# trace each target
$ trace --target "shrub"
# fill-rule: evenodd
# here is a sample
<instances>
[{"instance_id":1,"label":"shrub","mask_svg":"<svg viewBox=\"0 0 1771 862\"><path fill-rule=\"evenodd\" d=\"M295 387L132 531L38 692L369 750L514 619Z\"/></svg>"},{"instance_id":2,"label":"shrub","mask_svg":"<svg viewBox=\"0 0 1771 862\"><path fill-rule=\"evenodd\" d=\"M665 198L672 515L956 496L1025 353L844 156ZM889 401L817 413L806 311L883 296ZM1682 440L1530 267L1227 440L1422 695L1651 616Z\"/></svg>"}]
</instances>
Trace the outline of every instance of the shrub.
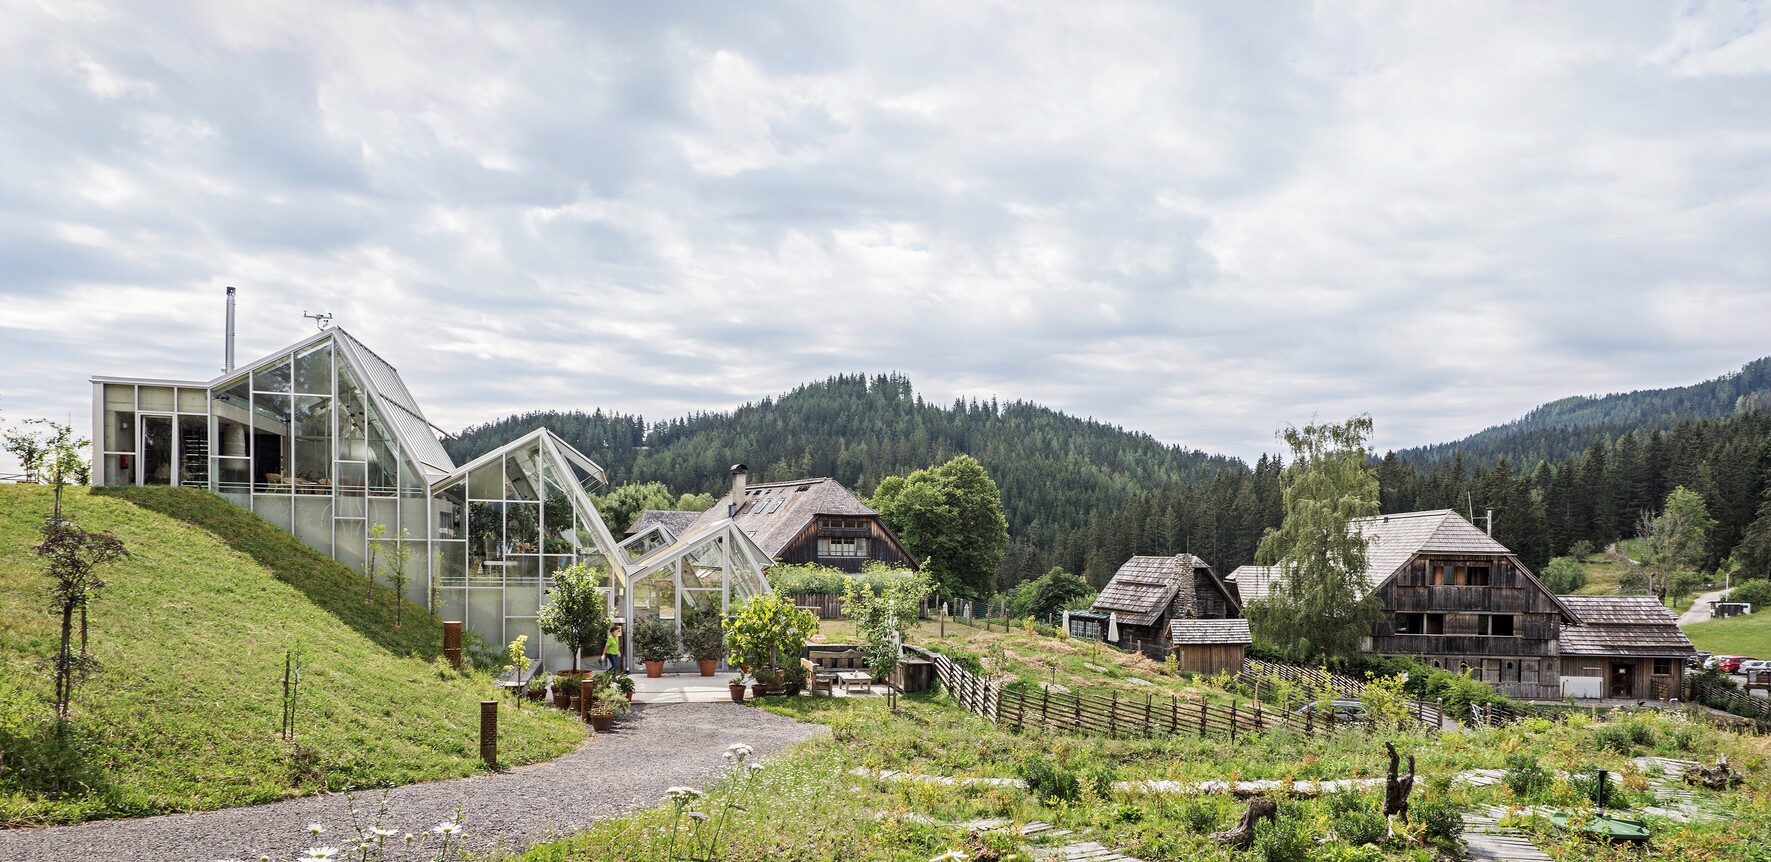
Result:
<instances>
[{"instance_id":1,"label":"shrub","mask_svg":"<svg viewBox=\"0 0 1771 862\"><path fill-rule=\"evenodd\" d=\"M1182 803L1177 812L1177 817L1190 833L1205 834L1215 830L1217 815L1216 807L1207 799L1193 799Z\"/></svg>"},{"instance_id":2,"label":"shrub","mask_svg":"<svg viewBox=\"0 0 1771 862\"><path fill-rule=\"evenodd\" d=\"M764 680L763 670L768 670L767 683L772 684L779 682L781 665L788 663L796 664L808 637L817 630L817 616L811 612L794 607L791 598L775 593L753 596L726 626L726 641L730 654L728 661L734 665L745 667L759 680Z\"/></svg>"},{"instance_id":3,"label":"shrub","mask_svg":"<svg viewBox=\"0 0 1771 862\"><path fill-rule=\"evenodd\" d=\"M643 662L661 662L675 660L682 652L682 645L674 623L657 617L640 618L635 624L633 635L634 649Z\"/></svg>"},{"instance_id":4,"label":"shrub","mask_svg":"<svg viewBox=\"0 0 1771 862\"><path fill-rule=\"evenodd\" d=\"M1591 541L1585 540L1581 540L1572 544L1569 549L1568 555L1577 560L1584 560L1594 555L1597 551L1595 546Z\"/></svg>"},{"instance_id":5,"label":"shrub","mask_svg":"<svg viewBox=\"0 0 1771 862\"><path fill-rule=\"evenodd\" d=\"M1504 780L1515 796L1522 800L1532 799L1549 787L1553 778L1552 774L1541 767L1534 756L1522 752L1509 755L1506 759L1506 771Z\"/></svg>"},{"instance_id":6,"label":"shrub","mask_svg":"<svg viewBox=\"0 0 1771 862\"><path fill-rule=\"evenodd\" d=\"M1572 557L1558 557L1551 560L1540 573L1541 579L1546 587L1559 596L1571 594L1587 584L1587 578L1584 568Z\"/></svg>"},{"instance_id":7,"label":"shrub","mask_svg":"<svg viewBox=\"0 0 1771 862\"><path fill-rule=\"evenodd\" d=\"M1446 802L1423 802L1411 807L1412 818L1423 825L1426 839L1441 850L1453 855L1461 855L1461 839L1464 827L1461 811L1453 804Z\"/></svg>"},{"instance_id":8,"label":"shrub","mask_svg":"<svg viewBox=\"0 0 1771 862\"><path fill-rule=\"evenodd\" d=\"M1388 835L1388 826L1384 817L1375 809L1368 807L1345 812L1332 817L1332 824L1334 831L1344 842L1356 845L1381 843Z\"/></svg>"},{"instance_id":9,"label":"shrub","mask_svg":"<svg viewBox=\"0 0 1771 862\"><path fill-rule=\"evenodd\" d=\"M1593 739L1598 747L1622 754L1630 754L1639 746L1652 746L1654 742L1654 731L1645 724L1634 719L1625 719L1604 722L1594 728Z\"/></svg>"},{"instance_id":10,"label":"shrub","mask_svg":"<svg viewBox=\"0 0 1771 862\"><path fill-rule=\"evenodd\" d=\"M1035 753L1026 757L1019 766L1020 776L1030 791L1043 800L1073 802L1081 797L1081 784L1077 776L1072 772L1049 762Z\"/></svg>"},{"instance_id":11,"label":"shrub","mask_svg":"<svg viewBox=\"0 0 1771 862\"><path fill-rule=\"evenodd\" d=\"M1738 602L1747 602L1752 604L1756 613L1762 609L1771 609L1771 581L1759 580L1742 582L1731 589L1727 596L1727 601Z\"/></svg>"},{"instance_id":12,"label":"shrub","mask_svg":"<svg viewBox=\"0 0 1771 862\"><path fill-rule=\"evenodd\" d=\"M685 614L682 634L683 648L695 660L716 660L721 657L724 646L721 615L718 605L711 601L705 601L693 605Z\"/></svg>"},{"instance_id":13,"label":"shrub","mask_svg":"<svg viewBox=\"0 0 1771 862\"><path fill-rule=\"evenodd\" d=\"M1354 812L1372 810L1372 804L1356 790L1348 788L1336 791L1324 797L1324 803L1331 817L1335 817Z\"/></svg>"},{"instance_id":14,"label":"shrub","mask_svg":"<svg viewBox=\"0 0 1771 862\"><path fill-rule=\"evenodd\" d=\"M1286 808L1278 817L1263 821L1256 826L1255 838L1251 849L1256 858L1269 862L1309 862L1316 845L1315 838L1306 819Z\"/></svg>"},{"instance_id":15,"label":"shrub","mask_svg":"<svg viewBox=\"0 0 1771 862\"><path fill-rule=\"evenodd\" d=\"M1090 786L1097 797L1104 799L1112 798L1113 785L1119 778L1118 770L1113 765L1109 764L1090 769L1086 774Z\"/></svg>"}]
</instances>

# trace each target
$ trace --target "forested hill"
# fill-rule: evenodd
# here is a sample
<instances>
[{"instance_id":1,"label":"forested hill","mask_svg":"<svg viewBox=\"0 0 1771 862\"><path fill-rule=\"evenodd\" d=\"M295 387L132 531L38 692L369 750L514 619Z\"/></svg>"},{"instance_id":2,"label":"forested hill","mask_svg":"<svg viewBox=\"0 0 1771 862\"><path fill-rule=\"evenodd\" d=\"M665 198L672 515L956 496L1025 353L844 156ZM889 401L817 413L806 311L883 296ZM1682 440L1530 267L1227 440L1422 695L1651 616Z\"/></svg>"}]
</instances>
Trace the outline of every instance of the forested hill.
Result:
<instances>
[{"instance_id":1,"label":"forested hill","mask_svg":"<svg viewBox=\"0 0 1771 862\"><path fill-rule=\"evenodd\" d=\"M1461 455L1466 463L1492 465L1504 457L1516 465L1530 466L1542 461L1557 462L1579 455L1596 442L1610 442L1627 433L1668 429L1693 420L1720 418L1751 409L1771 406L1771 357L1748 362L1740 371L1690 386L1594 396L1575 396L1543 404L1516 420L1489 428L1462 440L1398 451L1395 455L1407 461L1434 462Z\"/></svg>"},{"instance_id":2,"label":"forested hill","mask_svg":"<svg viewBox=\"0 0 1771 862\"><path fill-rule=\"evenodd\" d=\"M1018 571L1057 562L1078 571L1097 547L1100 521L1139 495L1163 495L1176 500L1184 489L1213 485L1219 473L1231 473L1226 493L1232 494L1250 471L1241 461L1162 443L1149 435L1069 415L1028 402L964 401L938 405L919 397L905 376L836 376L729 412L704 413L654 424L636 416L575 412L542 412L519 415L467 429L445 444L458 464L544 425L606 467L614 484L659 480L675 491L721 493L730 483L729 468L738 459L752 467L752 482L830 475L862 495L869 494L882 478L942 463L958 453L970 454L984 464L1000 487L1014 545L1005 566ZM1188 526L1178 525L1172 529L1187 542ZM1212 507L1200 499L1201 512Z\"/></svg>"}]
</instances>

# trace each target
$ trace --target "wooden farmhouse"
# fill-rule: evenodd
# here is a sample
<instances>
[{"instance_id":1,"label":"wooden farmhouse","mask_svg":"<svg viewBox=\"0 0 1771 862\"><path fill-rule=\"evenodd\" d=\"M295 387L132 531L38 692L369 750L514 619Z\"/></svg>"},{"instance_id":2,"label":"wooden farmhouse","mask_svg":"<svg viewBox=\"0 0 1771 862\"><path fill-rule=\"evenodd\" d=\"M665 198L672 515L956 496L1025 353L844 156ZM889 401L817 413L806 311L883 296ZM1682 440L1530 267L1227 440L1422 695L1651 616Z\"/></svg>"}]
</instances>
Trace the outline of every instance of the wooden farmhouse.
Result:
<instances>
[{"instance_id":1,"label":"wooden farmhouse","mask_svg":"<svg viewBox=\"0 0 1771 862\"><path fill-rule=\"evenodd\" d=\"M913 568L919 563L883 522L878 514L831 477L747 485L748 470L741 464L733 468L733 490L708 510L697 515L679 535L689 535L729 517L774 561L786 563L813 563L857 573L868 559Z\"/></svg>"},{"instance_id":2,"label":"wooden farmhouse","mask_svg":"<svg viewBox=\"0 0 1771 862\"><path fill-rule=\"evenodd\" d=\"M1237 673L1241 670L1245 657L1245 649L1252 641L1248 620L1238 619L1178 619L1170 622L1170 640L1177 667L1179 671L1211 675L1221 672Z\"/></svg>"},{"instance_id":3,"label":"wooden farmhouse","mask_svg":"<svg viewBox=\"0 0 1771 862\"><path fill-rule=\"evenodd\" d=\"M1568 596L1561 599L1580 616L1583 625L1562 630L1560 641L1560 669L1564 693L1577 697L1646 700L1660 700L1681 697L1685 659L1696 654L1694 646L1678 626L1676 616L1652 596Z\"/></svg>"},{"instance_id":4,"label":"wooden farmhouse","mask_svg":"<svg viewBox=\"0 0 1771 862\"><path fill-rule=\"evenodd\" d=\"M1133 556L1123 564L1095 600L1088 613L1072 615L1072 635L1105 639L1110 619L1117 624L1118 641L1112 641L1124 649L1141 651L1155 659L1165 658L1171 642L1170 623L1177 620L1234 618L1241 614L1241 605L1230 590L1204 560L1187 553L1171 557Z\"/></svg>"},{"instance_id":5,"label":"wooden farmhouse","mask_svg":"<svg viewBox=\"0 0 1771 862\"><path fill-rule=\"evenodd\" d=\"M1506 548L1453 511L1440 510L1386 515L1355 521L1352 526L1368 540L1365 585L1381 597L1385 617L1375 625L1366 650L1377 653L1414 655L1433 666L1472 672L1512 698L1561 699L1562 660L1559 639L1564 626L1580 625L1581 619L1569 605L1554 595ZM1241 567L1230 578L1243 602L1253 602L1285 588L1284 574L1272 568Z\"/></svg>"}]
</instances>

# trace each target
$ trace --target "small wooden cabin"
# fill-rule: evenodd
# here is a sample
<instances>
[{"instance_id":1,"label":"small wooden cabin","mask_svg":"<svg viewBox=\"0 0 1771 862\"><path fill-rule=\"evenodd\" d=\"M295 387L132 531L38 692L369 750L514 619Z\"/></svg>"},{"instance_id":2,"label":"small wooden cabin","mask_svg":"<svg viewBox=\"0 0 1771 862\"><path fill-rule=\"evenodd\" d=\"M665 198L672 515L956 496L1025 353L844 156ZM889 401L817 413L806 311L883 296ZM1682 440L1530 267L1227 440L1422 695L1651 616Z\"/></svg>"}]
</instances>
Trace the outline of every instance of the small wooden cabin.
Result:
<instances>
[{"instance_id":1,"label":"small wooden cabin","mask_svg":"<svg viewBox=\"0 0 1771 862\"><path fill-rule=\"evenodd\" d=\"M1677 625L1677 617L1652 596L1565 596L1560 598L1580 617L1582 625L1563 629L1560 639L1560 670L1564 695L1576 697L1636 700L1665 700L1681 697L1685 659L1696 654L1694 646Z\"/></svg>"},{"instance_id":2,"label":"small wooden cabin","mask_svg":"<svg viewBox=\"0 0 1771 862\"><path fill-rule=\"evenodd\" d=\"M1175 620L1170 623L1170 638L1178 669L1184 672L1212 675L1221 672L1237 673L1242 669L1246 648L1252 641L1247 619L1194 619L1189 620Z\"/></svg>"},{"instance_id":3,"label":"small wooden cabin","mask_svg":"<svg viewBox=\"0 0 1771 862\"><path fill-rule=\"evenodd\" d=\"M1165 659L1170 642L1169 623L1179 619L1217 619L1239 617L1242 608L1230 590L1202 559L1187 553L1172 557L1134 556L1121 566L1090 608L1093 615L1103 618L1111 617L1116 624L1119 637L1114 643L1124 649L1140 651L1157 660Z\"/></svg>"},{"instance_id":4,"label":"small wooden cabin","mask_svg":"<svg viewBox=\"0 0 1771 862\"><path fill-rule=\"evenodd\" d=\"M870 559L893 565L915 569L919 564L877 514L838 481L827 477L748 485L746 467L739 465L733 468L733 490L689 524L679 536L691 534L729 517L775 561L790 563L814 563L856 573Z\"/></svg>"}]
</instances>

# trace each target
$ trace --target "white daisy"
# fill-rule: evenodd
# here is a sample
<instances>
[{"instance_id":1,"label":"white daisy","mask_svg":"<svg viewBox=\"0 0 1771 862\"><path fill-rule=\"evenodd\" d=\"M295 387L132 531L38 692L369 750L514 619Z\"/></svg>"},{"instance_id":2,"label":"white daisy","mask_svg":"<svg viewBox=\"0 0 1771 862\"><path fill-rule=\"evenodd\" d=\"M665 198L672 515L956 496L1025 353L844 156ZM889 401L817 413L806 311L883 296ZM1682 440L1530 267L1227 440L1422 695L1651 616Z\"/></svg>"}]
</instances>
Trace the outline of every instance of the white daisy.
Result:
<instances>
[{"instance_id":1,"label":"white daisy","mask_svg":"<svg viewBox=\"0 0 1771 862\"><path fill-rule=\"evenodd\" d=\"M460 824L452 821L444 821L433 827L432 831L447 838L460 834L462 828Z\"/></svg>"},{"instance_id":2,"label":"white daisy","mask_svg":"<svg viewBox=\"0 0 1771 862\"><path fill-rule=\"evenodd\" d=\"M339 852L338 848L327 846L313 847L308 849L302 859L312 862L325 862L332 859Z\"/></svg>"}]
</instances>

